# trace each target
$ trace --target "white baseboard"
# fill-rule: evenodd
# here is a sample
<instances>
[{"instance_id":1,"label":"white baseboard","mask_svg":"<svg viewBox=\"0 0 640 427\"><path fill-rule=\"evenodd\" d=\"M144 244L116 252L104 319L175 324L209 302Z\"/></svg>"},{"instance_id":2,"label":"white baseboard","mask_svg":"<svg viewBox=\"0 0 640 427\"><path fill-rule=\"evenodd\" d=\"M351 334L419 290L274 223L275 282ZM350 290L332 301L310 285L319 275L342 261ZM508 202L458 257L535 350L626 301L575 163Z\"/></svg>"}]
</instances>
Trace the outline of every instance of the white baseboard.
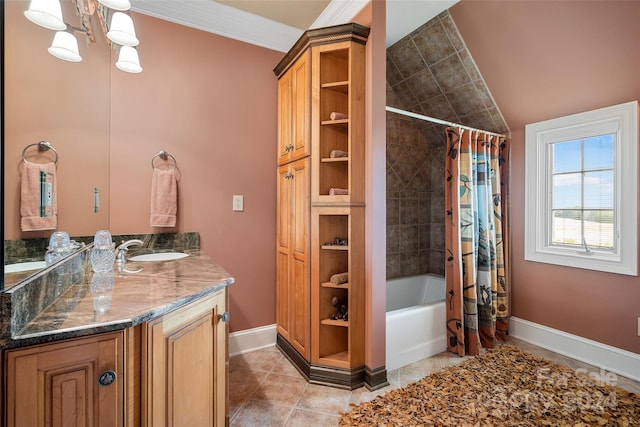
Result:
<instances>
[{"instance_id":1,"label":"white baseboard","mask_svg":"<svg viewBox=\"0 0 640 427\"><path fill-rule=\"evenodd\" d=\"M229 357L245 353L276 345L276 324L264 326L235 332L229 334Z\"/></svg>"},{"instance_id":2,"label":"white baseboard","mask_svg":"<svg viewBox=\"0 0 640 427\"><path fill-rule=\"evenodd\" d=\"M592 365L620 375L635 381L640 381L640 355L595 341L512 316L509 322L509 334L513 337Z\"/></svg>"}]
</instances>

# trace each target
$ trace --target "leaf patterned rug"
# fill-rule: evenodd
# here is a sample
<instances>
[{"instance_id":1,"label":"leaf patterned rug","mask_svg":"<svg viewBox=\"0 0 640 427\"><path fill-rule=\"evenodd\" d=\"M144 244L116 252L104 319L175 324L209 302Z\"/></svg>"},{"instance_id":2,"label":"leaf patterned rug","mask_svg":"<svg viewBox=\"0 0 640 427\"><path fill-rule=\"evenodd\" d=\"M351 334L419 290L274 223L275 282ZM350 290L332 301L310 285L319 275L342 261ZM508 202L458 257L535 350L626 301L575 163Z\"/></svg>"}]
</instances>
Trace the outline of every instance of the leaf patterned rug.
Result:
<instances>
[{"instance_id":1,"label":"leaf patterned rug","mask_svg":"<svg viewBox=\"0 0 640 427\"><path fill-rule=\"evenodd\" d=\"M616 380L615 374L603 371L574 370L531 354L509 345L503 345L459 364L434 373L401 389L393 390L371 401L355 405L341 417L340 426L548 426L640 426L640 396L615 386Z\"/></svg>"}]
</instances>

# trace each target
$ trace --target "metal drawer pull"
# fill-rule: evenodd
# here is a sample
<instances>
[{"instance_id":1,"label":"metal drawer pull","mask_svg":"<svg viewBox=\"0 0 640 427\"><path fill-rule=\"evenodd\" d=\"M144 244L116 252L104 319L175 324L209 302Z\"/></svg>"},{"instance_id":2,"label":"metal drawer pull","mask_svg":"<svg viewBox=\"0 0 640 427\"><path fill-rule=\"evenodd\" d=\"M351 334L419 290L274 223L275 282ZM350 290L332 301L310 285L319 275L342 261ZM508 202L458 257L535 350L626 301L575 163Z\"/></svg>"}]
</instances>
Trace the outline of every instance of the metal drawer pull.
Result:
<instances>
[{"instance_id":1,"label":"metal drawer pull","mask_svg":"<svg viewBox=\"0 0 640 427\"><path fill-rule=\"evenodd\" d=\"M224 313L218 315L218 319L225 323L229 321L229 313L225 311Z\"/></svg>"}]
</instances>

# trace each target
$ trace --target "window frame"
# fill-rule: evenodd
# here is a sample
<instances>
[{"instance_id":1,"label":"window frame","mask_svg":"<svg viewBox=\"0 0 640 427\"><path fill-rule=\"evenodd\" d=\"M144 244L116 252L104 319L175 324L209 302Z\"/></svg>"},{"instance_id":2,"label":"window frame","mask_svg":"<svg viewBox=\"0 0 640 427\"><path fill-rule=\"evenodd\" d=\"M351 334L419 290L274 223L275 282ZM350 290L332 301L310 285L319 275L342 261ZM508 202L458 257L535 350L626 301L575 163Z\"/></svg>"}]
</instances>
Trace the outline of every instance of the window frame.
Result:
<instances>
[{"instance_id":1,"label":"window frame","mask_svg":"<svg viewBox=\"0 0 640 427\"><path fill-rule=\"evenodd\" d=\"M638 173L638 101L627 103L525 125L525 260L634 276L638 275ZM614 160L614 252L600 251L595 248L580 248L551 245L552 179L552 167L551 148L554 143L589 137L608 133L616 133Z\"/></svg>"}]
</instances>

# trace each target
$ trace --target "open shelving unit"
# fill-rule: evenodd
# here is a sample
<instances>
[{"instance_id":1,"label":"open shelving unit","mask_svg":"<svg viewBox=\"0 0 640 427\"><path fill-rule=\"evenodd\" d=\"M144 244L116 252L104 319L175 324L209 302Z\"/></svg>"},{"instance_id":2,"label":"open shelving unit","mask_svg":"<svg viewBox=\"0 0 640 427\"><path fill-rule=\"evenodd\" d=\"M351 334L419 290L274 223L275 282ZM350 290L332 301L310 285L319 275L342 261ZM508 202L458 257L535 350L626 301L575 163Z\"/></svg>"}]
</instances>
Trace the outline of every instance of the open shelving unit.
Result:
<instances>
[{"instance_id":1,"label":"open shelving unit","mask_svg":"<svg viewBox=\"0 0 640 427\"><path fill-rule=\"evenodd\" d=\"M315 179L312 185L312 201L316 203L331 204L346 204L364 201L364 62L364 46L353 42L342 42L319 46L313 50L312 55L316 73L312 75L312 86L317 89L318 97L313 99L312 116L312 132ZM344 157L331 156L337 149ZM331 189L337 190L339 194L332 194ZM332 119L334 113L340 115Z\"/></svg>"},{"instance_id":2,"label":"open shelving unit","mask_svg":"<svg viewBox=\"0 0 640 427\"><path fill-rule=\"evenodd\" d=\"M312 362L342 368L350 368L364 362L364 268L364 208L347 206L339 207L312 207L312 266L312 306L311 310L312 324L312 342L319 344L312 347ZM331 301L336 297L347 306L348 320L331 318L338 311ZM341 284L335 284L330 281L333 274L348 273L348 282ZM336 245L337 238L341 244Z\"/></svg>"}]
</instances>

